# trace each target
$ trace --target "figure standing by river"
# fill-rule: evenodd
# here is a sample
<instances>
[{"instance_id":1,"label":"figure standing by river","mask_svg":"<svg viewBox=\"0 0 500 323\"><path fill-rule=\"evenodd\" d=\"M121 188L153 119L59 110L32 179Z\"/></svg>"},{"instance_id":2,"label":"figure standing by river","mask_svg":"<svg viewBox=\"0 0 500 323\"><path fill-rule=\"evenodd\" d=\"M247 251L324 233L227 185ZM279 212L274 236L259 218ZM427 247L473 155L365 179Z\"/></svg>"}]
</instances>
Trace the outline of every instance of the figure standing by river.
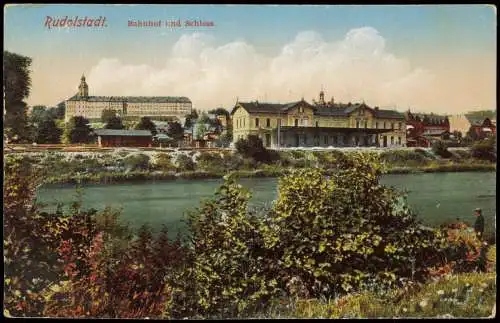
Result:
<instances>
[{"instance_id":1,"label":"figure standing by river","mask_svg":"<svg viewBox=\"0 0 500 323\"><path fill-rule=\"evenodd\" d=\"M482 210L480 208L476 208L474 211L474 215L477 217L474 225L474 229L479 239L481 240L483 239L484 227L484 218L482 214Z\"/></svg>"}]
</instances>

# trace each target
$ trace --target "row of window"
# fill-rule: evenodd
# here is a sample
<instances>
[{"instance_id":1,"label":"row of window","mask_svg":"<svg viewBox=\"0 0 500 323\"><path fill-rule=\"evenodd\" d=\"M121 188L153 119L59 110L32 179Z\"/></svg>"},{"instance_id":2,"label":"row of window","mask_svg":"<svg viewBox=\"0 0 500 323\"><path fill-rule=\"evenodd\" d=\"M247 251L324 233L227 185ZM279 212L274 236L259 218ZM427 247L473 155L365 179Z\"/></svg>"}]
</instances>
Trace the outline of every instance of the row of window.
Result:
<instances>
[{"instance_id":1,"label":"row of window","mask_svg":"<svg viewBox=\"0 0 500 323\"><path fill-rule=\"evenodd\" d=\"M362 121L357 120L356 123L356 128L368 128L368 123L369 122L360 120ZM389 123L383 122L375 122L375 128L378 129L380 124L382 126L384 127L380 127L380 129L389 129L385 126L388 126ZM390 123L390 129L394 130L395 123ZM398 129L401 130L402 128L402 122L399 122L398 125Z\"/></svg>"},{"instance_id":2,"label":"row of window","mask_svg":"<svg viewBox=\"0 0 500 323\"><path fill-rule=\"evenodd\" d=\"M334 145L342 145L346 144L346 138L344 135L334 136L330 136L324 135L323 138L323 143L324 145L328 145L330 143ZM314 144L319 145L320 139L319 135L315 135L313 139L314 140ZM355 136L353 138L356 145L361 143L362 138ZM393 145L395 144L395 137L391 135L390 140L390 144ZM397 137L397 144L400 145L402 144L402 139L401 137ZM239 135L235 138L238 140L246 137L246 135ZM381 140L385 141L387 140L387 136L383 136ZM283 138L281 138L281 143L283 146ZM305 144L306 138L307 137L303 137ZM299 141L299 137L297 137L297 141Z\"/></svg>"}]
</instances>

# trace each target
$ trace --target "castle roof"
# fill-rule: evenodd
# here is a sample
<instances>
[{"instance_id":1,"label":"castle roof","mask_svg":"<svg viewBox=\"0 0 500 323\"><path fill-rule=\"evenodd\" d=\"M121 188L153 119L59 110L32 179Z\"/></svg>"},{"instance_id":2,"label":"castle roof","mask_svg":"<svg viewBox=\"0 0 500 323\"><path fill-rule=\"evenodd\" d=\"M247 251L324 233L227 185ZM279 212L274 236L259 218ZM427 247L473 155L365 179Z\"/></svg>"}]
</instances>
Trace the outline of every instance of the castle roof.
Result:
<instances>
[{"instance_id":1,"label":"castle roof","mask_svg":"<svg viewBox=\"0 0 500 323\"><path fill-rule=\"evenodd\" d=\"M86 96L84 97L77 94L67 100L70 101L76 101L99 102L116 102L139 103L191 103L190 99L186 97L160 96Z\"/></svg>"}]
</instances>

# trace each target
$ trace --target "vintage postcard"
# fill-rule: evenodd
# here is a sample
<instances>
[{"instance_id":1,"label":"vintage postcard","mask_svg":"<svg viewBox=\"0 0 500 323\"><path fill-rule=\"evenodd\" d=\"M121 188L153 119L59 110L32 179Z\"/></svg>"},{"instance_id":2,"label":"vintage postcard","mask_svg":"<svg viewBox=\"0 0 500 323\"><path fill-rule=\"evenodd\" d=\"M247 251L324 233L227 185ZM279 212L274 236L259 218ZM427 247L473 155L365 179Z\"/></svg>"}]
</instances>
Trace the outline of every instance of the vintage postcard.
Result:
<instances>
[{"instance_id":1,"label":"vintage postcard","mask_svg":"<svg viewBox=\"0 0 500 323\"><path fill-rule=\"evenodd\" d=\"M4 294L3 313L5 317L183 319L330 318L481 318L496 317L496 167L497 163L496 106L497 11L494 5L328 5L8 4L4 6L3 216L4 230Z\"/></svg>"}]
</instances>

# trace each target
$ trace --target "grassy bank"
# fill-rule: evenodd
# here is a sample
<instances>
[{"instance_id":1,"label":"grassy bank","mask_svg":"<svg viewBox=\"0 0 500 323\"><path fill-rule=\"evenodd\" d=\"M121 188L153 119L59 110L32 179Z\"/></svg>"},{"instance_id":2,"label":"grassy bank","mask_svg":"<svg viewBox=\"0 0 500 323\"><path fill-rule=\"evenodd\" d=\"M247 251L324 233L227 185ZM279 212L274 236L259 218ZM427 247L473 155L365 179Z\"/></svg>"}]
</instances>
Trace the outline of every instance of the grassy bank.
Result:
<instances>
[{"instance_id":1,"label":"grassy bank","mask_svg":"<svg viewBox=\"0 0 500 323\"><path fill-rule=\"evenodd\" d=\"M383 296L370 293L362 293L348 296L335 301L301 300L295 303L292 310L288 312L268 313L273 316L300 318L377 318L381 317L392 318L456 317L478 317L487 317L491 315L493 307L496 303L496 273L467 273L463 274L448 276L437 282L428 283L410 290L397 290L389 295Z\"/></svg>"}]
</instances>

